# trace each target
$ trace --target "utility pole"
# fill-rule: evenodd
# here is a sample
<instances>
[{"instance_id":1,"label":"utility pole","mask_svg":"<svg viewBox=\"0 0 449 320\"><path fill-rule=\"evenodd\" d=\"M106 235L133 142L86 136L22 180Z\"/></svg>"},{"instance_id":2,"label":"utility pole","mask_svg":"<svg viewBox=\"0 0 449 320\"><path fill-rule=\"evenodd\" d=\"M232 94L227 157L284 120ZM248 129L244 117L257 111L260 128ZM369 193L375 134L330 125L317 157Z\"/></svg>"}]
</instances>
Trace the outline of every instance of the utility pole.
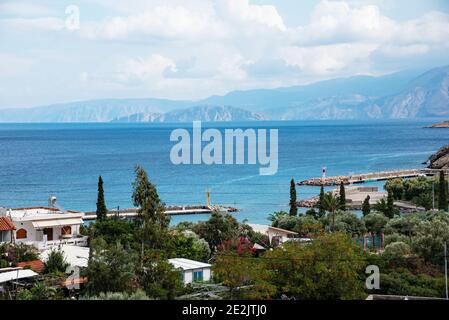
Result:
<instances>
[{"instance_id":1,"label":"utility pole","mask_svg":"<svg viewBox=\"0 0 449 320\"><path fill-rule=\"evenodd\" d=\"M444 245L444 250L445 268L445 286L446 300L448 300L449 299L448 292L448 281L447 264L447 242L445 242Z\"/></svg>"}]
</instances>

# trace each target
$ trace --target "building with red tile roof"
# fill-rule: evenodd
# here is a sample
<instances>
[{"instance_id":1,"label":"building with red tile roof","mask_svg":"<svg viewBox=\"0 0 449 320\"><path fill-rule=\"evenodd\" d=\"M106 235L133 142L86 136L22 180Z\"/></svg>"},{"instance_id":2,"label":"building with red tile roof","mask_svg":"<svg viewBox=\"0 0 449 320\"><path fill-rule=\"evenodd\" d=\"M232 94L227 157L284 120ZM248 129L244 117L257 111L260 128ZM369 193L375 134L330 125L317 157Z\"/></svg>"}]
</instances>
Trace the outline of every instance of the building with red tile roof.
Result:
<instances>
[{"instance_id":1,"label":"building with red tile roof","mask_svg":"<svg viewBox=\"0 0 449 320\"><path fill-rule=\"evenodd\" d=\"M32 260L34 261L29 261L21 262L17 263L17 267L28 268L29 268L38 273L41 273L44 269L44 263L40 260Z\"/></svg>"}]
</instances>

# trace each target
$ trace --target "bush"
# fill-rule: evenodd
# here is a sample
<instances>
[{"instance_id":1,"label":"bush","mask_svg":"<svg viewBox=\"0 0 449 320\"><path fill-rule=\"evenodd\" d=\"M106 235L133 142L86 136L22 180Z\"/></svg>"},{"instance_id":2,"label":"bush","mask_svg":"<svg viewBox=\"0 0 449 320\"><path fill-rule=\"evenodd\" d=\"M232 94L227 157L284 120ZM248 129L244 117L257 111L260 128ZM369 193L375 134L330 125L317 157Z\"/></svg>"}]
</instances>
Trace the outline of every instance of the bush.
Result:
<instances>
[{"instance_id":1,"label":"bush","mask_svg":"<svg viewBox=\"0 0 449 320\"><path fill-rule=\"evenodd\" d=\"M113 292L101 293L97 296L85 296L80 298L80 300L150 300L150 298L146 295L144 291L140 289L138 289L138 290L132 293L120 292Z\"/></svg>"},{"instance_id":2,"label":"bush","mask_svg":"<svg viewBox=\"0 0 449 320\"><path fill-rule=\"evenodd\" d=\"M409 245L403 242L393 242L385 247L384 255L385 254L386 254L392 257L403 257L411 254L411 249Z\"/></svg>"},{"instance_id":3,"label":"bush","mask_svg":"<svg viewBox=\"0 0 449 320\"><path fill-rule=\"evenodd\" d=\"M444 297L445 293L444 277L433 277L424 274L414 275L409 270L402 269L402 270L389 273L381 273L381 287L380 289L382 294L395 295L422 296L420 297L437 297L441 298Z\"/></svg>"},{"instance_id":4,"label":"bush","mask_svg":"<svg viewBox=\"0 0 449 320\"><path fill-rule=\"evenodd\" d=\"M65 273L66 269L68 268L70 264L65 260L64 253L60 250L52 250L49 254L47 259L45 263L44 264L44 273L47 274L52 273L56 274L61 273Z\"/></svg>"},{"instance_id":5,"label":"bush","mask_svg":"<svg viewBox=\"0 0 449 320\"><path fill-rule=\"evenodd\" d=\"M39 259L39 253L37 249L33 246L28 245L24 244L8 244L10 243L2 245L0 252L3 251L4 258L3 259L13 263L14 264L21 262L35 260ZM6 254L7 252L7 258L5 254Z\"/></svg>"},{"instance_id":6,"label":"bush","mask_svg":"<svg viewBox=\"0 0 449 320\"><path fill-rule=\"evenodd\" d=\"M404 235L396 233L392 233L394 234L386 235L385 238L384 242L385 246L387 246L392 243L397 242L402 242L408 244L410 244L410 238Z\"/></svg>"}]
</instances>

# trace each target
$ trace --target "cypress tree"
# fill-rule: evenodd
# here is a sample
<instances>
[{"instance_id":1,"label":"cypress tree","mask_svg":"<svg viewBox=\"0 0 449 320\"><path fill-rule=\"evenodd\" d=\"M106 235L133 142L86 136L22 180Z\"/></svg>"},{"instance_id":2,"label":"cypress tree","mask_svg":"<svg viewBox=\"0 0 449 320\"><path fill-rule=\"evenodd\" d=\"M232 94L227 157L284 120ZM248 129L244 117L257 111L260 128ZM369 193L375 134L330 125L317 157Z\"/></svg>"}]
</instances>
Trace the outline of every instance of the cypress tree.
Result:
<instances>
[{"instance_id":1,"label":"cypress tree","mask_svg":"<svg viewBox=\"0 0 449 320\"><path fill-rule=\"evenodd\" d=\"M103 180L101 176L99 176L98 183L98 191L97 200L96 207L97 205L96 212L97 220L101 221L105 219L107 215L108 210L107 210L104 197Z\"/></svg>"},{"instance_id":2,"label":"cypress tree","mask_svg":"<svg viewBox=\"0 0 449 320\"><path fill-rule=\"evenodd\" d=\"M290 210L289 212L290 216L296 216L297 214L297 200L296 187L294 179L291 179L290 186L290 201L289 206L290 204Z\"/></svg>"},{"instance_id":3,"label":"cypress tree","mask_svg":"<svg viewBox=\"0 0 449 320\"><path fill-rule=\"evenodd\" d=\"M392 191L388 191L387 202L387 209L386 216L389 218L393 218L394 216L394 198L393 193Z\"/></svg>"},{"instance_id":4,"label":"cypress tree","mask_svg":"<svg viewBox=\"0 0 449 320\"><path fill-rule=\"evenodd\" d=\"M346 200L345 191L345 187L343 182L341 182L340 186L339 197L339 201L340 205L339 206L340 210L346 211Z\"/></svg>"},{"instance_id":5,"label":"cypress tree","mask_svg":"<svg viewBox=\"0 0 449 320\"><path fill-rule=\"evenodd\" d=\"M438 205L438 209L442 211L448 211L447 189L447 187L444 176L444 172L442 171L440 171L439 182L439 190Z\"/></svg>"},{"instance_id":6,"label":"cypress tree","mask_svg":"<svg viewBox=\"0 0 449 320\"><path fill-rule=\"evenodd\" d=\"M321 217L325 215L325 205L324 200L325 196L324 187L325 186L321 185L321 189L320 190L318 206L319 208L319 216Z\"/></svg>"},{"instance_id":7,"label":"cypress tree","mask_svg":"<svg viewBox=\"0 0 449 320\"><path fill-rule=\"evenodd\" d=\"M365 216L369 214L370 214L371 210L370 204L369 200L370 202L370 197L368 194L367 196L364 200L362 206L363 217L364 216Z\"/></svg>"}]
</instances>

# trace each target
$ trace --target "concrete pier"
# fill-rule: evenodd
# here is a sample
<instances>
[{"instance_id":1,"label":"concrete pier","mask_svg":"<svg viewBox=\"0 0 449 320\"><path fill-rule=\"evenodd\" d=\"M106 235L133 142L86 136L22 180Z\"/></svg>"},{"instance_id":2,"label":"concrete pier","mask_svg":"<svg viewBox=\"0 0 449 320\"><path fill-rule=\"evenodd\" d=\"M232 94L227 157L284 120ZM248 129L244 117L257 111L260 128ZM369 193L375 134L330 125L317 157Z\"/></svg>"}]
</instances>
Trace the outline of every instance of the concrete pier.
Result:
<instances>
[{"instance_id":1,"label":"concrete pier","mask_svg":"<svg viewBox=\"0 0 449 320\"><path fill-rule=\"evenodd\" d=\"M209 206L199 205L197 206L179 206L167 207L165 213L170 216L180 215L205 214L210 214L214 211L226 212L230 213L239 211L236 208L219 206ZM138 208L131 208L127 209L122 209L117 212L117 210L110 210L107 215L109 217L115 217L118 213L119 217L127 218L130 217L134 217L138 215ZM96 212L86 212L83 219L87 221L96 219Z\"/></svg>"},{"instance_id":2,"label":"concrete pier","mask_svg":"<svg viewBox=\"0 0 449 320\"><path fill-rule=\"evenodd\" d=\"M362 183L366 182L375 181L381 181L393 179L398 178L410 178L422 176L432 176L438 173L440 170L424 169L408 169L402 170L389 171L355 174L347 176L339 176L325 177L313 178L298 182L298 185L319 186L331 186L340 185L342 181L345 185Z\"/></svg>"}]
</instances>

